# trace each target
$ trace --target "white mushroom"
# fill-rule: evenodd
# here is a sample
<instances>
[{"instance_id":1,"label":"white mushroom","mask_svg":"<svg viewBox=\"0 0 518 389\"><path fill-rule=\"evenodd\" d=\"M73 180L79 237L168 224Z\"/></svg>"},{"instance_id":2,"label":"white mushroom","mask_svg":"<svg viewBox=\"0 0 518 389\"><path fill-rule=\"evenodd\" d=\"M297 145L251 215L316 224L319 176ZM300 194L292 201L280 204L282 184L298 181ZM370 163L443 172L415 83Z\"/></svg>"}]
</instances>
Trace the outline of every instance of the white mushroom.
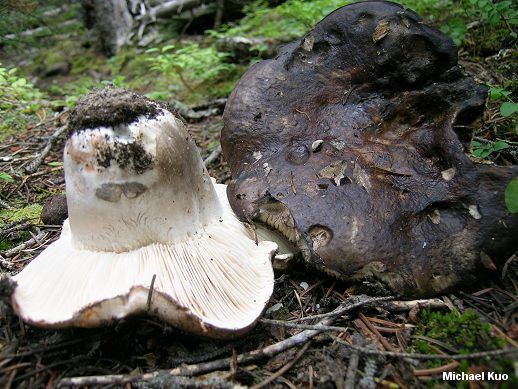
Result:
<instances>
[{"instance_id":1,"label":"white mushroom","mask_svg":"<svg viewBox=\"0 0 518 389\"><path fill-rule=\"evenodd\" d=\"M120 104L109 100L125 93L142 100L138 103L148 108L148 112L140 110L138 116L122 115L126 121L92 128L73 128L65 147L64 162L69 218L64 224L61 236L13 278L17 284L12 298L13 306L23 321L42 327L63 327L70 326L93 327L133 314L149 312L184 330L216 337L247 330L258 319L271 295L273 288L273 273L270 260L277 247L273 242L261 242L257 246L250 233L236 217L229 206L224 186L215 184L206 171L196 146L185 129L183 123L157 104L129 92L111 88L91 97L95 100L108 95L108 102L85 103L83 125L101 104L105 111L120 109Z\"/></svg>"}]
</instances>

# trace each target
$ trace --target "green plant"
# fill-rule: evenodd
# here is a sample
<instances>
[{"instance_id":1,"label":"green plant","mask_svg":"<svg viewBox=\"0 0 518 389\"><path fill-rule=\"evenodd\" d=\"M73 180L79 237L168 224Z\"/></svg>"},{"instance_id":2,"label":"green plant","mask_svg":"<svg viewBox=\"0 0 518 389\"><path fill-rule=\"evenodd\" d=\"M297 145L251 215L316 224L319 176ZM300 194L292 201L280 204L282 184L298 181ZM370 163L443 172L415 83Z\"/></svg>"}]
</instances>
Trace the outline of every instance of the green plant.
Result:
<instances>
[{"instance_id":1,"label":"green plant","mask_svg":"<svg viewBox=\"0 0 518 389\"><path fill-rule=\"evenodd\" d=\"M13 183L14 181L13 177L7 173L3 172L0 172L0 183L1 181L9 183Z\"/></svg>"},{"instance_id":2,"label":"green plant","mask_svg":"<svg viewBox=\"0 0 518 389\"><path fill-rule=\"evenodd\" d=\"M39 219L42 211L42 206L38 204L32 204L21 208L5 209L0 210L0 226L11 223L18 222L25 220L30 220L36 223Z\"/></svg>"},{"instance_id":3,"label":"green plant","mask_svg":"<svg viewBox=\"0 0 518 389\"><path fill-rule=\"evenodd\" d=\"M509 148L509 146L505 141L499 140L495 142L490 142L484 143L477 141L473 140L471 144L472 148L472 155L478 158L487 158L492 154L505 149Z\"/></svg>"},{"instance_id":4,"label":"green plant","mask_svg":"<svg viewBox=\"0 0 518 389\"><path fill-rule=\"evenodd\" d=\"M155 71L167 76L173 83L180 83L186 90L192 94L196 94L196 89L203 85L209 84L214 84L224 76L228 76L231 72L235 70L236 65L224 62L228 54L216 50L214 46L206 47L201 47L196 43L189 43L179 47L172 45L168 45L161 48L154 48L147 50L147 53L152 55L148 60L151 70ZM179 90L178 85L175 90Z\"/></svg>"},{"instance_id":5,"label":"green plant","mask_svg":"<svg viewBox=\"0 0 518 389\"><path fill-rule=\"evenodd\" d=\"M505 203L507 208L510 213L517 213L518 211L518 179L514 178L516 179L511 180L511 181L506 188L505 193Z\"/></svg>"},{"instance_id":6,"label":"green plant","mask_svg":"<svg viewBox=\"0 0 518 389\"><path fill-rule=\"evenodd\" d=\"M430 310L424 310L421 315L421 323L416 330L416 334L424 335L434 339L442 341L459 350L460 353L468 353L477 350L487 350L502 347L503 344L501 340L490 336L490 328L489 324L481 321L480 316L471 309L467 309L464 313L452 312L447 313L437 312Z\"/></svg>"},{"instance_id":7,"label":"green plant","mask_svg":"<svg viewBox=\"0 0 518 389\"><path fill-rule=\"evenodd\" d=\"M436 312L426 309L421 312L419 323L414 331L411 347L415 352L429 354L437 354L440 348L443 352L464 354L504 348L506 344L505 340L491 335L491 326L482 320L478 313L469 308L462 314L456 311L446 313ZM510 378L501 388L511 388L517 385L512 358L482 358L477 364L483 364L485 370L508 374ZM473 366L473 361L459 360L460 365L455 370L466 372ZM446 362L439 360L425 362L429 368L439 367ZM444 381L431 381L429 387L443 387ZM469 388L465 383L457 384L457 388ZM428 337L437 341L429 340Z\"/></svg>"},{"instance_id":8,"label":"green plant","mask_svg":"<svg viewBox=\"0 0 518 389\"><path fill-rule=\"evenodd\" d=\"M244 11L246 15L237 25L233 26L226 25L215 35L222 36L263 37L287 41L302 35L315 25L319 21L324 17L336 9L351 2L344 0L315 0L311 1L293 0L289 0L273 8L269 8L267 1L257 1L245 7Z\"/></svg>"},{"instance_id":9,"label":"green plant","mask_svg":"<svg viewBox=\"0 0 518 389\"><path fill-rule=\"evenodd\" d=\"M0 67L0 87L2 90L2 95L0 95L0 109L5 110L20 109L24 112L36 112L41 106L41 102L43 95L40 91L27 81L27 79L19 75L16 68L9 69Z\"/></svg>"},{"instance_id":10,"label":"green plant","mask_svg":"<svg viewBox=\"0 0 518 389\"><path fill-rule=\"evenodd\" d=\"M501 115L505 117L509 117L513 115L518 112L518 103L510 102L504 102L500 107L500 111Z\"/></svg>"},{"instance_id":11,"label":"green plant","mask_svg":"<svg viewBox=\"0 0 518 389\"><path fill-rule=\"evenodd\" d=\"M514 102L511 98L511 91L506 90L505 88L491 86L489 90L490 101L500 101L505 100L500 106L500 111L501 115L505 117L509 117L518 112L518 104Z\"/></svg>"},{"instance_id":12,"label":"green plant","mask_svg":"<svg viewBox=\"0 0 518 389\"><path fill-rule=\"evenodd\" d=\"M470 28L482 28L487 27L491 29L491 34L496 34L500 28L506 31L502 36L509 36L516 39L516 34L513 27L518 24L518 8L512 0L493 1L495 0L445 0L441 1L433 0L401 0L400 2L425 17L430 21L438 25L442 31L450 36L458 46L462 45L465 41ZM487 40L487 33L485 37Z\"/></svg>"},{"instance_id":13,"label":"green plant","mask_svg":"<svg viewBox=\"0 0 518 389\"><path fill-rule=\"evenodd\" d=\"M20 75L16 68L9 69L0 66L0 89L2 92L0 95L0 140L7 135L15 133L25 128L28 122L38 120L37 114L44 115L43 111L45 102L43 93L31 84L27 79Z\"/></svg>"}]
</instances>

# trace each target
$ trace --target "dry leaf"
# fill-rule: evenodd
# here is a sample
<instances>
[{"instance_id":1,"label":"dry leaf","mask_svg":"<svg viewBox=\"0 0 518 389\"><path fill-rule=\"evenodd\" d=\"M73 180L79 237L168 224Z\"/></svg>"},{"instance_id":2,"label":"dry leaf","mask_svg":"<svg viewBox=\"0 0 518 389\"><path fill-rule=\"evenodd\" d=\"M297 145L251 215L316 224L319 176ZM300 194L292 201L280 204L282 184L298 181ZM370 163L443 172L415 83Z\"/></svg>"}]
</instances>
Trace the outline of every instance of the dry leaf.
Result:
<instances>
[{"instance_id":1,"label":"dry leaf","mask_svg":"<svg viewBox=\"0 0 518 389\"><path fill-rule=\"evenodd\" d=\"M336 161L325 167L318 172L318 178L325 178L329 179L334 182L336 186L340 186L341 181L345 176L345 172L347 165L345 161Z\"/></svg>"},{"instance_id":2,"label":"dry leaf","mask_svg":"<svg viewBox=\"0 0 518 389\"><path fill-rule=\"evenodd\" d=\"M376 43L385 37L388 33L390 29L389 24L390 24L388 20L383 20L379 22L379 23L376 27L373 33L372 38L373 42Z\"/></svg>"}]
</instances>

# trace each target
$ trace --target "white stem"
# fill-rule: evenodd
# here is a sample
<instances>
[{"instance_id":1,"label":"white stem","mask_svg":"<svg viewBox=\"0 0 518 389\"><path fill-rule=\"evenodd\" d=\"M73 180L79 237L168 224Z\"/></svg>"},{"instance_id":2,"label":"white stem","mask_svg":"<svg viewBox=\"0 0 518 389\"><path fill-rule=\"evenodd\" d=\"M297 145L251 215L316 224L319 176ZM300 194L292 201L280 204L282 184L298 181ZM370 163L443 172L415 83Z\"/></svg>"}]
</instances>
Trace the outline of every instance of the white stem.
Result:
<instances>
[{"instance_id":1,"label":"white stem","mask_svg":"<svg viewBox=\"0 0 518 389\"><path fill-rule=\"evenodd\" d=\"M202 228L223 217L223 211L210 178L204 166L197 148L180 121L167 111L152 119L143 117L128 125L81 130L72 135L65 147L64 163L70 224L74 245L80 249L121 252L135 249L153 243L171 244L183 241L188 237L198 234Z\"/></svg>"}]
</instances>

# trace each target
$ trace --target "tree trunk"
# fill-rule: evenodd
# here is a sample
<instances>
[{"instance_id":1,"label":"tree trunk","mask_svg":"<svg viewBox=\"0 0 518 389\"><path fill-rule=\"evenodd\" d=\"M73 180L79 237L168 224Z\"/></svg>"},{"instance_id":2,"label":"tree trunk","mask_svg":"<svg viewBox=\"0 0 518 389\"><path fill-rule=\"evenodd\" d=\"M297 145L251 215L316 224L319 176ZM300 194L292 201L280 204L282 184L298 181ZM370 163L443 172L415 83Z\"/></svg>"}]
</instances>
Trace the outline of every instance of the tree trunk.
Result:
<instances>
[{"instance_id":1,"label":"tree trunk","mask_svg":"<svg viewBox=\"0 0 518 389\"><path fill-rule=\"evenodd\" d=\"M213 29L216 30L221 26L224 11L225 3L224 5L224 0L217 0L216 3L216 14L215 16Z\"/></svg>"},{"instance_id":2,"label":"tree trunk","mask_svg":"<svg viewBox=\"0 0 518 389\"><path fill-rule=\"evenodd\" d=\"M82 5L88 20L93 19L92 27L96 30L101 49L106 55L111 56L117 54L122 46L130 42L131 33L133 25L133 20L125 0L83 0Z\"/></svg>"}]
</instances>

